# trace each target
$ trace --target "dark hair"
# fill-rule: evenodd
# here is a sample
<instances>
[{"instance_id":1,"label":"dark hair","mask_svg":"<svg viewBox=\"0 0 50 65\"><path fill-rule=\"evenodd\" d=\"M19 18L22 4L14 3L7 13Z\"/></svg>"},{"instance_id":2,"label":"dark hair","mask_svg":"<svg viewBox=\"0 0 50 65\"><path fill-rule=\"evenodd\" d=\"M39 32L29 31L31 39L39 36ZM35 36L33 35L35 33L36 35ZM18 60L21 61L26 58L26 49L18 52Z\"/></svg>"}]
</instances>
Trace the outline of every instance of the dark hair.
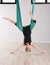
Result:
<instances>
[{"instance_id":1,"label":"dark hair","mask_svg":"<svg viewBox=\"0 0 50 65\"><path fill-rule=\"evenodd\" d=\"M29 51L27 46L25 49L26 52L30 51L29 52L32 50L30 48Z\"/></svg>"}]
</instances>

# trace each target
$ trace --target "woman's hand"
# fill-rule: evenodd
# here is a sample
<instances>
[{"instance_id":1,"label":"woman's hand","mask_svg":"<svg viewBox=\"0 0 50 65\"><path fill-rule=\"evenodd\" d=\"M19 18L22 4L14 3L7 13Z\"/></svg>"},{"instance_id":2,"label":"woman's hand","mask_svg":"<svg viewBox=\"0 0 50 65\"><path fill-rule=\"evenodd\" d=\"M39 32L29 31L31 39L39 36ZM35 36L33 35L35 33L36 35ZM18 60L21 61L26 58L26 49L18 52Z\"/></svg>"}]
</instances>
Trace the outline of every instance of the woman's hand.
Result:
<instances>
[{"instance_id":1,"label":"woman's hand","mask_svg":"<svg viewBox=\"0 0 50 65\"><path fill-rule=\"evenodd\" d=\"M14 52L10 52L10 54L14 54Z\"/></svg>"},{"instance_id":2,"label":"woman's hand","mask_svg":"<svg viewBox=\"0 0 50 65\"><path fill-rule=\"evenodd\" d=\"M41 55L42 54L48 54L44 51L39 51Z\"/></svg>"}]
</instances>

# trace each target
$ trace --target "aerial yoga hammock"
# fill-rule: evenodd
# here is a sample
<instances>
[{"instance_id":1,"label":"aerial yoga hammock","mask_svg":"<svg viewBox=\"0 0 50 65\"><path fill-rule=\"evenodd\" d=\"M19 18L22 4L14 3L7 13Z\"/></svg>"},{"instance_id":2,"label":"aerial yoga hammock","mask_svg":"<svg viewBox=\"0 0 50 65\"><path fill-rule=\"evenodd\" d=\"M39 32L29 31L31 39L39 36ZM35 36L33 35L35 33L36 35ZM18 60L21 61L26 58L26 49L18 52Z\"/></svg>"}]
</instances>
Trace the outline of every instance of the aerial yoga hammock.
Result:
<instances>
[{"instance_id":1,"label":"aerial yoga hammock","mask_svg":"<svg viewBox=\"0 0 50 65\"><path fill-rule=\"evenodd\" d=\"M18 9L16 9L17 13L16 12L17 17L16 15L17 19L16 18L17 22L16 24L19 29L23 32L24 36L24 43L26 46L26 42L27 43L31 44L31 31L35 25L36 24L36 20L32 20L31 18L31 22L30 25L26 26L22 26L22 19L21 15L20 8L19 0L17 0L16 8ZM33 0L32 9L32 16L34 12L34 1L36 0Z\"/></svg>"}]
</instances>

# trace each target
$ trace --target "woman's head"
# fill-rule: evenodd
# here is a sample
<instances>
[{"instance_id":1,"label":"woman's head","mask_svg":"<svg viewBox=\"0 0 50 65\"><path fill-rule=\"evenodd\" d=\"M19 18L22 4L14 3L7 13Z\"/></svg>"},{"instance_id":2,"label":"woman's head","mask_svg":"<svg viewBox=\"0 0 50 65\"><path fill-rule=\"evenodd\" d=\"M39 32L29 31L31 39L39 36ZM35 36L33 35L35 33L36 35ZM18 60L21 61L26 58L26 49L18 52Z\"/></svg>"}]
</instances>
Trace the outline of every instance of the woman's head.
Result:
<instances>
[{"instance_id":1,"label":"woman's head","mask_svg":"<svg viewBox=\"0 0 50 65\"><path fill-rule=\"evenodd\" d=\"M31 51L29 43L26 43L26 49L25 47L26 52L30 52Z\"/></svg>"}]
</instances>

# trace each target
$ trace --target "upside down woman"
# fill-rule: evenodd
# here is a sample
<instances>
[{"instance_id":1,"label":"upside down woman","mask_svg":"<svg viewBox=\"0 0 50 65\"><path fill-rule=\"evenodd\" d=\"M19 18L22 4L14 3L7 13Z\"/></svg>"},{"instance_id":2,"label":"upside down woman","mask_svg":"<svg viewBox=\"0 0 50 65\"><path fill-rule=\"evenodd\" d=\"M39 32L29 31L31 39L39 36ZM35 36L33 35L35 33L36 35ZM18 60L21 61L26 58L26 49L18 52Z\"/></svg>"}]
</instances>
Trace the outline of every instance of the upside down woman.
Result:
<instances>
[{"instance_id":1,"label":"upside down woman","mask_svg":"<svg viewBox=\"0 0 50 65\"><path fill-rule=\"evenodd\" d=\"M32 46L31 41L31 31L34 27L36 25L36 21L33 15L32 16L32 12L29 12L29 13L31 17L31 21L30 25L24 26L22 26L22 23L20 11L19 0L17 0L17 23L14 21L8 18L3 17L5 18L4 19L9 21L14 24L23 32L24 38L24 44L21 44L14 52L10 52L13 54L14 53L19 49L24 46L26 46L25 50L27 51L25 52L30 52L31 50L30 46L38 50L39 52L44 53L44 52L39 49L34 43Z\"/></svg>"}]
</instances>

